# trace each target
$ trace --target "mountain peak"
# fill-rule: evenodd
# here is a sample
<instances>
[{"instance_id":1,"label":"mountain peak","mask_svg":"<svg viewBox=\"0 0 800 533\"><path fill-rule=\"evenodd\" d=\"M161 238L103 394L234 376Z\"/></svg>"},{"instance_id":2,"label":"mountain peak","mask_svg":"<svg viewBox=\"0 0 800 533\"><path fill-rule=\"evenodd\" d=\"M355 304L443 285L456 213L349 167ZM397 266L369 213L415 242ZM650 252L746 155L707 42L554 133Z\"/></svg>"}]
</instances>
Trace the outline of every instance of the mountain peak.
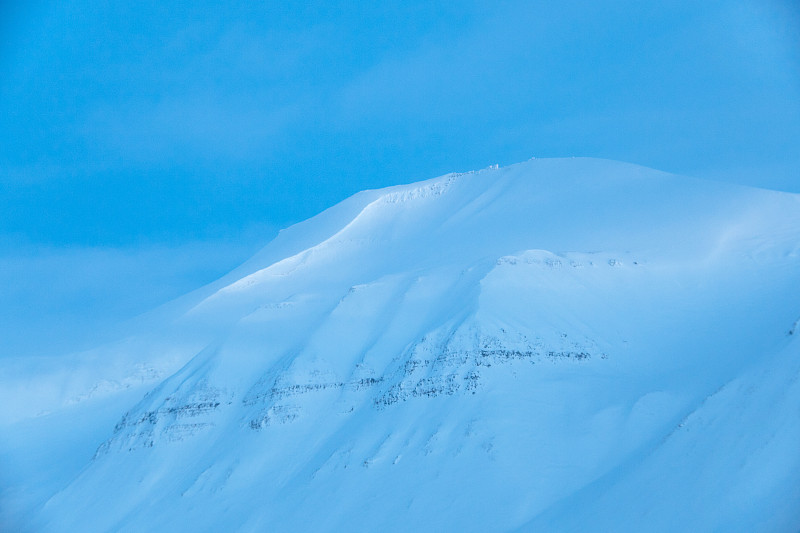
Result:
<instances>
[{"instance_id":1,"label":"mountain peak","mask_svg":"<svg viewBox=\"0 0 800 533\"><path fill-rule=\"evenodd\" d=\"M710 529L729 523L732 512L748 523L788 524L792 512L755 497L732 510L724 487L743 487L757 474L745 463L765 442L788 446L793 429L757 418L755 410L725 411L725 404L746 404L751 390L755 402L774 402L776 414L787 415L800 399L798 386L784 374L798 375L797 341L787 342L786 330L797 320L800 207L799 197L681 177L608 160L582 159L535 159L508 167L449 174L422 182L363 192L282 233L248 263L145 332L132 350L140 362L158 360L168 347L184 365L149 385L147 395L121 413L86 468L42 509L41 523L72 530L142 529L295 530L390 530L591 528L615 516L635 525L646 513L671 513L672 523L691 529L699 511L685 504L686 494L704 493L703 523ZM793 476L765 481L764 493L795 495L798 462L785 453L778 458ZM705 472L695 467L726 451L710 447L738 435L744 422L749 436ZM671 483L660 499L639 497L644 487L663 474ZM627 507L594 505L613 493ZM101 503L89 495L109 494Z\"/></svg>"}]
</instances>

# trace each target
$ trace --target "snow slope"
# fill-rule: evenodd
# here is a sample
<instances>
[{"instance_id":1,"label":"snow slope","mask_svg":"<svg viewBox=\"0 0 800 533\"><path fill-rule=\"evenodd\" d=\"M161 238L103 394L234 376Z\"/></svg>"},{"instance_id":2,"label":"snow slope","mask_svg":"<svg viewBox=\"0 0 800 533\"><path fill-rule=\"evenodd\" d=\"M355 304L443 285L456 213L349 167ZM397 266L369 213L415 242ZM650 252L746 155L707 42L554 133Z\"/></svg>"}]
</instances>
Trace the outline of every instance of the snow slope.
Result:
<instances>
[{"instance_id":1,"label":"snow slope","mask_svg":"<svg viewBox=\"0 0 800 533\"><path fill-rule=\"evenodd\" d=\"M141 319L130 338L59 363L48 359L7 363L0 377L9 386L0 394L3 462L8 464L3 520L10 526L38 531L676 531L797 531L800 527L800 343L800 196L675 176L632 165L595 159L541 160L362 193L282 233L258 255L225 278ZM58 443L53 454L42 453L42 440Z\"/></svg>"}]
</instances>

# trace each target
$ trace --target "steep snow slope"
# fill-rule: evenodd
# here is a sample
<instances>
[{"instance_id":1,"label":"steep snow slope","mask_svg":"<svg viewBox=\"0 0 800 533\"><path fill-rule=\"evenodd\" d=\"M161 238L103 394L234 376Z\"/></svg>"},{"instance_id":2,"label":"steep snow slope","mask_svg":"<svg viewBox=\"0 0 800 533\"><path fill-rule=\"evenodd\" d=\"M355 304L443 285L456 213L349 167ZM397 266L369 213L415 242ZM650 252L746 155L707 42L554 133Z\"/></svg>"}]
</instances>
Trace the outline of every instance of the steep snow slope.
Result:
<instances>
[{"instance_id":1,"label":"steep snow slope","mask_svg":"<svg viewBox=\"0 0 800 533\"><path fill-rule=\"evenodd\" d=\"M800 311L800 196L673 176L631 165L591 159L534 160L507 168L449 175L416 184L364 192L287 231L233 274L142 319L135 337L72 359L68 381L61 366L44 378L21 364L2 375L15 396L1 418L9 432L4 454L14 460L42 435L68 440L61 454L74 462L32 484L10 483L8 520L44 531L486 530L796 530L799 525L800 456L792 447L800 431L797 327Z\"/></svg>"}]
</instances>

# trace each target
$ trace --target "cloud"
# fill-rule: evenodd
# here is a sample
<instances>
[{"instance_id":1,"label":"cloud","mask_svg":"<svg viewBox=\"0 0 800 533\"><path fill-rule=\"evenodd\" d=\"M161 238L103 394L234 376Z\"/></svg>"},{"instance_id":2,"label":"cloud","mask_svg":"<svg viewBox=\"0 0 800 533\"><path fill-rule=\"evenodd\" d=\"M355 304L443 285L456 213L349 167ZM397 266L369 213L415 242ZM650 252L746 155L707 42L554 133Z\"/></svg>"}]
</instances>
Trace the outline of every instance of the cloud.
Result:
<instances>
[{"instance_id":1,"label":"cloud","mask_svg":"<svg viewBox=\"0 0 800 533\"><path fill-rule=\"evenodd\" d=\"M300 220L358 190L536 156L589 155L625 159L682 173L742 171L740 179L763 185L768 171L780 170L784 184L796 180L800 133L800 94L796 14L789 1L641 3L630 0L609 3L569 0L559 3L466 1L442 5L420 2L249 3L223 8L201 0L176 7L150 1L97 4L82 2L47 3L31 14L8 41L16 47L0 65L0 181L5 209L0 215L2 229L46 242L119 243L144 238L177 241L232 233L259 219L282 225Z\"/></svg>"},{"instance_id":2,"label":"cloud","mask_svg":"<svg viewBox=\"0 0 800 533\"><path fill-rule=\"evenodd\" d=\"M104 247L43 247L5 244L0 257L0 335L3 340L0 358L37 355L60 355L83 348L89 348L114 337L123 322L217 279L248 258L277 231L262 227L242 235L235 241L190 242L177 246L151 245L114 248Z\"/></svg>"},{"instance_id":3,"label":"cloud","mask_svg":"<svg viewBox=\"0 0 800 533\"><path fill-rule=\"evenodd\" d=\"M236 97L229 95L219 99L207 94L203 95L165 97L154 103L144 102L125 103L121 106L100 103L89 113L84 132L94 140L92 159L102 161L109 156L126 164L141 164L165 166L183 165L218 159L241 160L266 159L271 153L271 147L301 115L301 105L291 104L276 107L250 96Z\"/></svg>"}]
</instances>

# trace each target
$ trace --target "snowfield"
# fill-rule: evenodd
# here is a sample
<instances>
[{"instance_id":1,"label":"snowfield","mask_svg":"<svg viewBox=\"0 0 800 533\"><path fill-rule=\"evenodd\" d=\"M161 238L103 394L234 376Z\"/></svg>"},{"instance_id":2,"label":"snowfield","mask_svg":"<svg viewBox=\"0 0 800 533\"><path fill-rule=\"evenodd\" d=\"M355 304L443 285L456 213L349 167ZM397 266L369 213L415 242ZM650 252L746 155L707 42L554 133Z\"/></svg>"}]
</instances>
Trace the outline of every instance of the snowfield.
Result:
<instances>
[{"instance_id":1,"label":"snowfield","mask_svg":"<svg viewBox=\"0 0 800 533\"><path fill-rule=\"evenodd\" d=\"M477 531L799 531L800 520L800 196L683 177L618 162L581 158L537 160L361 193L282 233L256 256L226 277L148 314L131 326L131 336L87 353L30 359L0 358L0 531Z\"/></svg>"}]
</instances>

